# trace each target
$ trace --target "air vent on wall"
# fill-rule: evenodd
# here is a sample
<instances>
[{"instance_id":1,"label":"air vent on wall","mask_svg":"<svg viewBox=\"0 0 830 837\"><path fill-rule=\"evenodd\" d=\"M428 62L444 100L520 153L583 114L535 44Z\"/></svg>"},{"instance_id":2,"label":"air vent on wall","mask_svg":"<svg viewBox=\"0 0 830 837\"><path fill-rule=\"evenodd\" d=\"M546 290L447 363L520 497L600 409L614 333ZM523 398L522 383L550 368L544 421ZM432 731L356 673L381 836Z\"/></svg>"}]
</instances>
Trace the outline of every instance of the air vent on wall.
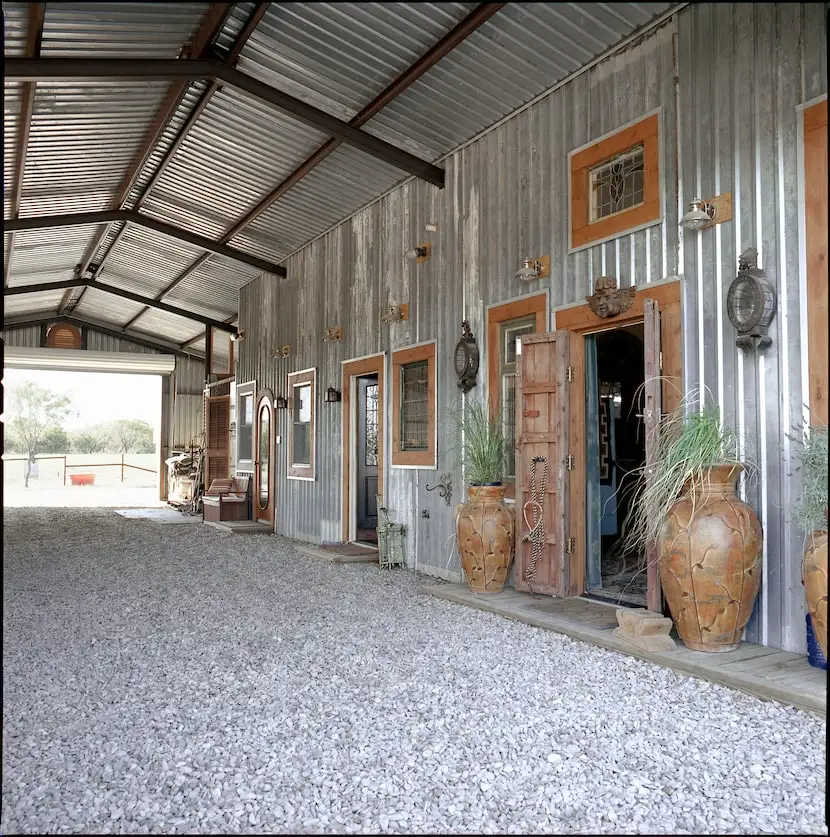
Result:
<instances>
[{"instance_id":1,"label":"air vent on wall","mask_svg":"<svg viewBox=\"0 0 830 837\"><path fill-rule=\"evenodd\" d=\"M46 333L46 348L69 349L80 349L82 345L81 331L70 323L62 322L51 325Z\"/></svg>"}]
</instances>

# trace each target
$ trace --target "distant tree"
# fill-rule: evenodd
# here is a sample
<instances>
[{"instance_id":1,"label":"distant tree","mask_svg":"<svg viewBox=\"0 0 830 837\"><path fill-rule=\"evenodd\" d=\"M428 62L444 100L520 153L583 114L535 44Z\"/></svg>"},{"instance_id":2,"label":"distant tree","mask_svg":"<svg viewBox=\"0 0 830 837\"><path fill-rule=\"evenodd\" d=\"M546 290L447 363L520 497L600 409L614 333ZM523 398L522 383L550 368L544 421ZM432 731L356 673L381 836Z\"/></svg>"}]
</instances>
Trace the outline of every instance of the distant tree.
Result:
<instances>
[{"instance_id":1,"label":"distant tree","mask_svg":"<svg viewBox=\"0 0 830 837\"><path fill-rule=\"evenodd\" d=\"M8 426L14 436L20 440L22 448L28 459L25 471L25 485L28 486L29 477L36 453L41 451L44 438L51 429L58 428L71 410L71 398L48 390L31 381L25 381L19 386L10 390L9 395L11 420Z\"/></svg>"},{"instance_id":2,"label":"distant tree","mask_svg":"<svg viewBox=\"0 0 830 837\"><path fill-rule=\"evenodd\" d=\"M110 451L114 449L114 443L109 433L106 428L99 426L94 426L85 428L75 433L72 440L74 449L79 453L86 454L100 453Z\"/></svg>"},{"instance_id":3,"label":"distant tree","mask_svg":"<svg viewBox=\"0 0 830 837\"><path fill-rule=\"evenodd\" d=\"M71 448L70 438L66 431L60 427L52 427L45 432L41 441L40 448L40 452L50 454L64 454L70 452Z\"/></svg>"},{"instance_id":4,"label":"distant tree","mask_svg":"<svg viewBox=\"0 0 830 837\"><path fill-rule=\"evenodd\" d=\"M155 452L153 427L145 420L120 419L112 424L112 436L117 446L118 451L122 453L136 452Z\"/></svg>"}]
</instances>

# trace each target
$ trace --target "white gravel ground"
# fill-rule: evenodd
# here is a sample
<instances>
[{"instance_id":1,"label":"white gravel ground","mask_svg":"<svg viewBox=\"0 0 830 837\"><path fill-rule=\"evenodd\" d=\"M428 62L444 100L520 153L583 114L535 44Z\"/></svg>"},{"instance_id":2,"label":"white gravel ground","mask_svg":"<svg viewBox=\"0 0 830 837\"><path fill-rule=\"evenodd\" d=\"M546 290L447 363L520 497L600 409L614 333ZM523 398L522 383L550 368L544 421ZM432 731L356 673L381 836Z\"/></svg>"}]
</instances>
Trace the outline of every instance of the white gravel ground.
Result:
<instances>
[{"instance_id":1,"label":"white gravel ground","mask_svg":"<svg viewBox=\"0 0 830 837\"><path fill-rule=\"evenodd\" d=\"M5 509L2 834L17 833L722 833L824 834L825 720L557 635L420 594L416 575L367 565L336 565L299 553L283 538L229 535L207 526L165 526L151 521L125 519L109 510Z\"/></svg>"}]
</instances>

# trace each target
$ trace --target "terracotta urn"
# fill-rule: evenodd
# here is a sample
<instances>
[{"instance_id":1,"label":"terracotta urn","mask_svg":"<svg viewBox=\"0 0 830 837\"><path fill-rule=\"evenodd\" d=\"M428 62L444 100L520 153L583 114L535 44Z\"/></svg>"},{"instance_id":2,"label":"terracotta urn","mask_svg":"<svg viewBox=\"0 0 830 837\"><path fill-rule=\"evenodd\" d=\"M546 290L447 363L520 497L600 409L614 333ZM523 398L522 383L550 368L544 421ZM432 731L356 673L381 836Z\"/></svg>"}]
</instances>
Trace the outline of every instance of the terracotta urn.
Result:
<instances>
[{"instance_id":1,"label":"terracotta urn","mask_svg":"<svg viewBox=\"0 0 830 837\"><path fill-rule=\"evenodd\" d=\"M669 510L659 537L658 547L661 584L680 638L689 649L711 652L727 652L737 648L752 612L761 582L763 529L753 509L738 497L735 488L742 466L733 464L709 466L701 484L692 489L687 487Z\"/></svg>"},{"instance_id":2,"label":"terracotta urn","mask_svg":"<svg viewBox=\"0 0 830 837\"><path fill-rule=\"evenodd\" d=\"M810 533L805 550L802 566L802 582L804 586L808 610L810 615L814 634L826 659L828 654L828 568L827 564L828 546L828 532L824 530Z\"/></svg>"},{"instance_id":3,"label":"terracotta urn","mask_svg":"<svg viewBox=\"0 0 830 837\"><path fill-rule=\"evenodd\" d=\"M510 571L514 552L514 513L504 503L505 487L501 485L475 485L469 487L467 503L457 506L456 525L457 540L463 569L473 593L497 593L501 591Z\"/></svg>"}]
</instances>

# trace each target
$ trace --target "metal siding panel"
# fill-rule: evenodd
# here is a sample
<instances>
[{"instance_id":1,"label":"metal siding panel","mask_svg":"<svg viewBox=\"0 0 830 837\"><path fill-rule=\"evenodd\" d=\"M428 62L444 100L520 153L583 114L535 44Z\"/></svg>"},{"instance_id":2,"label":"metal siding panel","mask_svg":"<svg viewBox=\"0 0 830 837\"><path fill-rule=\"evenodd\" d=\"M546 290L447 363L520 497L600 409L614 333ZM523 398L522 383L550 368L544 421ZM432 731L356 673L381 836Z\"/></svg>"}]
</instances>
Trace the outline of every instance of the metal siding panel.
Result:
<instances>
[{"instance_id":1,"label":"metal siding panel","mask_svg":"<svg viewBox=\"0 0 830 837\"><path fill-rule=\"evenodd\" d=\"M24 347L40 347L41 330L39 325L20 328L11 328L0 332L3 342L5 346Z\"/></svg>"}]
</instances>

